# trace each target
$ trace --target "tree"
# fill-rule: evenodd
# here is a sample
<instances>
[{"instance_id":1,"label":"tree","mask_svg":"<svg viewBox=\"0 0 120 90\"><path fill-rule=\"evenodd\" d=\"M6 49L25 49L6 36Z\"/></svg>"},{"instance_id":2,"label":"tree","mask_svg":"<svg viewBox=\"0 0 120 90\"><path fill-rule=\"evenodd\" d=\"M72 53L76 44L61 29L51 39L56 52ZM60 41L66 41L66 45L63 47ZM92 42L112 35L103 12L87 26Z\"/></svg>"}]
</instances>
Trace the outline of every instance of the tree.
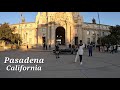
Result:
<instances>
[{"instance_id":1,"label":"tree","mask_svg":"<svg viewBox=\"0 0 120 90\"><path fill-rule=\"evenodd\" d=\"M102 45L109 44L110 44L110 42L111 38L109 34L108 36L101 37L101 41Z\"/></svg>"},{"instance_id":2,"label":"tree","mask_svg":"<svg viewBox=\"0 0 120 90\"><path fill-rule=\"evenodd\" d=\"M109 35L110 39L110 43L113 45L120 44L120 26L118 25L114 26L111 26L110 29L110 37Z\"/></svg>"},{"instance_id":3,"label":"tree","mask_svg":"<svg viewBox=\"0 0 120 90\"><path fill-rule=\"evenodd\" d=\"M120 44L120 26L118 25L114 26L111 26L110 28L110 32L109 30L110 34L107 36L105 36L98 39L98 44L100 41L101 38L101 42L103 45L108 44L115 45Z\"/></svg>"},{"instance_id":4,"label":"tree","mask_svg":"<svg viewBox=\"0 0 120 90\"><path fill-rule=\"evenodd\" d=\"M11 41L10 38L11 38L13 34L12 35L12 30L9 26L8 23L5 23L1 25L0 28L0 39L6 41Z\"/></svg>"},{"instance_id":5,"label":"tree","mask_svg":"<svg viewBox=\"0 0 120 90\"><path fill-rule=\"evenodd\" d=\"M22 40L19 35L20 34L14 34L12 38L11 37L11 41L17 44L18 44L18 40L21 44Z\"/></svg>"},{"instance_id":6,"label":"tree","mask_svg":"<svg viewBox=\"0 0 120 90\"><path fill-rule=\"evenodd\" d=\"M100 37L98 37L97 43L100 44Z\"/></svg>"},{"instance_id":7,"label":"tree","mask_svg":"<svg viewBox=\"0 0 120 90\"><path fill-rule=\"evenodd\" d=\"M19 39L20 42L21 40L21 39L18 34L13 34L13 30L14 32L15 28L10 28L9 24L7 23L5 23L1 25L0 28L0 40L9 41L7 42L16 43L17 45Z\"/></svg>"}]
</instances>

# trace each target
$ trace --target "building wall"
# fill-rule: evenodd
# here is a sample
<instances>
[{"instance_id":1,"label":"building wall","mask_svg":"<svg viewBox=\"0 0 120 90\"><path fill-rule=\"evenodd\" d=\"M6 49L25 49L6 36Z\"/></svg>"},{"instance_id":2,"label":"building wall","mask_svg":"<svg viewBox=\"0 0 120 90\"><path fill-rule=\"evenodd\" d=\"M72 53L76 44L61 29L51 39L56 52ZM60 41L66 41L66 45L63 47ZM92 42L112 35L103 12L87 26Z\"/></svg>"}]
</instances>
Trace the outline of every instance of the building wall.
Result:
<instances>
[{"instance_id":1,"label":"building wall","mask_svg":"<svg viewBox=\"0 0 120 90\"><path fill-rule=\"evenodd\" d=\"M86 45L87 43L88 38L90 38L90 42L94 41L93 40L93 36L95 38L95 42L97 45L97 40L100 35L100 30L101 32L101 36L103 36L102 34L108 35L109 29L109 25L101 25L99 26L98 24L86 23L82 21L84 21L82 16L80 16L79 12L51 12L45 13L47 12L41 12L43 13L38 12L35 22L30 23L24 22L26 23L16 24L11 25L11 27L16 27L16 29L14 33L18 33L20 34L22 38L23 44L37 45L42 46L43 44L42 37L46 37L49 45L51 41L51 44L54 48L55 42L55 34L56 28L60 26L64 27L65 31L65 39L66 45L73 44L75 44L75 37L78 37L78 43L80 40L84 40L83 41ZM48 36L46 32L47 28L46 24L48 24ZM88 33L89 30L90 32L90 34L86 34ZM95 32L94 36L93 33L93 32ZM47 19L48 16L48 21ZM50 38L51 36L51 40Z\"/></svg>"},{"instance_id":2,"label":"building wall","mask_svg":"<svg viewBox=\"0 0 120 90\"><path fill-rule=\"evenodd\" d=\"M48 12L47 14L44 12L41 14L40 13L36 16L38 17L36 18L40 20L37 20L39 23L40 26L42 26L38 28L43 28L45 27L40 25L42 24L46 24L47 22L46 16L47 18L46 14L47 16L48 13L48 23L51 22L53 23L54 22L54 24L52 24L51 28L52 28L51 32L53 47L55 44L55 32L56 28L61 26L62 27L65 29L65 39L66 45L70 44L74 44L73 41L74 43L75 31L74 23L75 25L74 18L77 20L80 20L78 19L77 18L78 13L77 15L77 13L67 12ZM48 40L48 45L50 42L50 24L48 27L48 35L46 36L47 33L45 31L45 36ZM40 33L39 37L41 35ZM41 19L39 19L40 17ZM78 24L78 21L77 22Z\"/></svg>"},{"instance_id":3,"label":"building wall","mask_svg":"<svg viewBox=\"0 0 120 90\"><path fill-rule=\"evenodd\" d=\"M90 42L93 42L93 38L95 38L95 42L97 45L97 41L100 36L103 36L110 34L109 33L109 26L107 25L100 25L100 29L98 24L88 24L84 23L83 27L84 31L84 32L83 36L84 34L84 40L86 41L84 41L87 45L87 41L89 37L90 38ZM103 34L104 31L104 35ZM88 34L88 32L89 32L89 33ZM101 35L100 34L101 32Z\"/></svg>"},{"instance_id":4,"label":"building wall","mask_svg":"<svg viewBox=\"0 0 120 90\"><path fill-rule=\"evenodd\" d=\"M14 34L15 33L19 33L22 39L22 44L31 44L32 45L36 44L36 30L37 26L36 28L35 23L23 23L19 24L14 24L10 26L12 27L16 27L15 30Z\"/></svg>"}]
</instances>

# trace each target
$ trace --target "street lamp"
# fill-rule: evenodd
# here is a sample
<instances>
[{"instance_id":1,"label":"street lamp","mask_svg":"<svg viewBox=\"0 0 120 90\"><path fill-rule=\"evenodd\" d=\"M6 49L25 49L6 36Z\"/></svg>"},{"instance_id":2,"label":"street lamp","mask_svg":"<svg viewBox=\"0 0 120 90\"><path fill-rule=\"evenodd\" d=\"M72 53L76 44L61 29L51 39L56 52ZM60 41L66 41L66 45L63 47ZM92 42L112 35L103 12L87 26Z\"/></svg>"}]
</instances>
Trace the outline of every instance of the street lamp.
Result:
<instances>
[{"instance_id":1,"label":"street lamp","mask_svg":"<svg viewBox=\"0 0 120 90\"><path fill-rule=\"evenodd\" d=\"M67 31L67 20L64 21L66 25L66 33ZM67 35L66 34L66 36L67 36ZM65 43L66 43L66 42L65 41Z\"/></svg>"},{"instance_id":2,"label":"street lamp","mask_svg":"<svg viewBox=\"0 0 120 90\"><path fill-rule=\"evenodd\" d=\"M100 19L99 12L97 12L98 16L99 24L100 36L99 34L100 40L100 46L101 44L101 34L100 23Z\"/></svg>"},{"instance_id":3,"label":"street lamp","mask_svg":"<svg viewBox=\"0 0 120 90\"><path fill-rule=\"evenodd\" d=\"M66 26L66 33L68 32L67 29L68 17L68 15L65 20L62 20L65 22ZM66 36L67 36L68 35L66 35ZM70 41L71 41L71 40L70 39Z\"/></svg>"},{"instance_id":4,"label":"street lamp","mask_svg":"<svg viewBox=\"0 0 120 90\"><path fill-rule=\"evenodd\" d=\"M71 25L70 27L70 45L71 43Z\"/></svg>"},{"instance_id":5,"label":"street lamp","mask_svg":"<svg viewBox=\"0 0 120 90\"><path fill-rule=\"evenodd\" d=\"M38 45L38 32L39 24L36 29L37 33L37 47Z\"/></svg>"},{"instance_id":6,"label":"street lamp","mask_svg":"<svg viewBox=\"0 0 120 90\"><path fill-rule=\"evenodd\" d=\"M18 31L19 39L20 37L20 31L19 29ZM18 47L20 45L20 41L18 39ZM19 28L20 30L20 21L19 23Z\"/></svg>"},{"instance_id":7,"label":"street lamp","mask_svg":"<svg viewBox=\"0 0 120 90\"><path fill-rule=\"evenodd\" d=\"M50 46L49 46L51 49L51 36L52 32L51 34L51 28L52 22L48 23L50 24L50 34L49 32L50 38Z\"/></svg>"},{"instance_id":8,"label":"street lamp","mask_svg":"<svg viewBox=\"0 0 120 90\"><path fill-rule=\"evenodd\" d=\"M46 17L47 21L46 26L47 24L46 33L46 46L48 43L48 12L46 12Z\"/></svg>"}]
</instances>

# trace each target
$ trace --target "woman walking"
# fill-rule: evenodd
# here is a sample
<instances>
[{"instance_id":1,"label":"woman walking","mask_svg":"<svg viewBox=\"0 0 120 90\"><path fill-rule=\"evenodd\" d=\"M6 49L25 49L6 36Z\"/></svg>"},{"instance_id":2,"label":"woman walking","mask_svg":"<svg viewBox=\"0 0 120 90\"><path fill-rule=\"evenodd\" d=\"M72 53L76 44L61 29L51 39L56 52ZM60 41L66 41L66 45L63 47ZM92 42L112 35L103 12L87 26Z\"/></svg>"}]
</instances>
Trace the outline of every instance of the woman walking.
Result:
<instances>
[{"instance_id":1,"label":"woman walking","mask_svg":"<svg viewBox=\"0 0 120 90\"><path fill-rule=\"evenodd\" d=\"M78 47L78 51L76 56L75 61L76 62L79 55L80 61L81 66L82 64L82 58L84 50L82 49L86 46L82 43L82 40L80 40L80 43Z\"/></svg>"}]
</instances>

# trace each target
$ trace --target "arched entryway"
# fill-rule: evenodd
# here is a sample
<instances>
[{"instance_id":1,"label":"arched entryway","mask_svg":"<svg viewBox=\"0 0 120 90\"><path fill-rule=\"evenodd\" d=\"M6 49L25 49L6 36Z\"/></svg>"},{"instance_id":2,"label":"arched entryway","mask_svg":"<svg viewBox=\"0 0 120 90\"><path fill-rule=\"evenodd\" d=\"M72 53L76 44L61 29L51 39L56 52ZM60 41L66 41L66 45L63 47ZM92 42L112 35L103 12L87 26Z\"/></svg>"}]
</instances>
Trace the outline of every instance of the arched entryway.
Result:
<instances>
[{"instance_id":1,"label":"arched entryway","mask_svg":"<svg viewBox=\"0 0 120 90\"><path fill-rule=\"evenodd\" d=\"M64 27L57 27L55 35L56 37L56 42L57 42L61 45L65 45L65 31Z\"/></svg>"}]
</instances>

